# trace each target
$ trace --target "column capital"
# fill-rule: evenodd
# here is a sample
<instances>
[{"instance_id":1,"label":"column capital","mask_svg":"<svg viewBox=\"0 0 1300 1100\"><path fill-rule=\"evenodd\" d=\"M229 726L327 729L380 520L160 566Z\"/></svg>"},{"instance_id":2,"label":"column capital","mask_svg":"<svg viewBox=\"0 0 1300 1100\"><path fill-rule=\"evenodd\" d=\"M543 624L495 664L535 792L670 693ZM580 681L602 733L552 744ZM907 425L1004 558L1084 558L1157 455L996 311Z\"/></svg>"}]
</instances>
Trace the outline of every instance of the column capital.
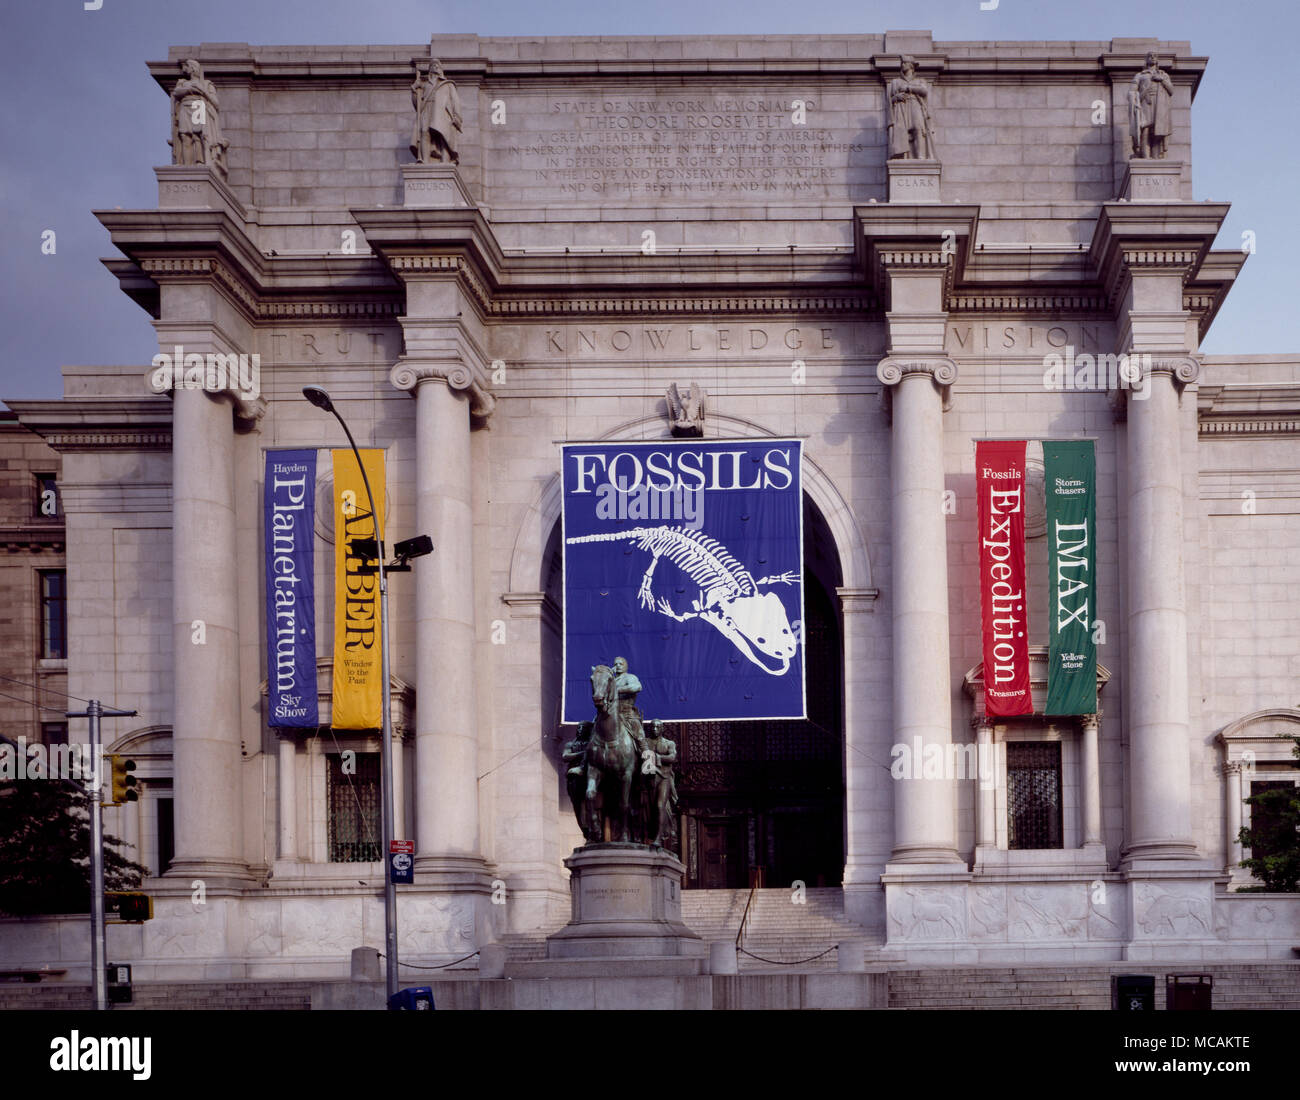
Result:
<instances>
[{"instance_id":1,"label":"column capital","mask_svg":"<svg viewBox=\"0 0 1300 1100\"><path fill-rule=\"evenodd\" d=\"M1199 380L1200 364L1197 359L1189 355L1175 353L1170 355L1151 354L1139 356L1141 368L1153 375L1168 375L1180 389Z\"/></svg>"},{"instance_id":2,"label":"column capital","mask_svg":"<svg viewBox=\"0 0 1300 1100\"><path fill-rule=\"evenodd\" d=\"M1165 352L1140 353L1131 352L1127 357L1131 365L1127 376L1121 367L1121 384L1108 393L1113 417L1118 421L1127 420L1130 401L1145 401L1150 395L1149 385L1156 377L1167 377L1180 395L1186 387L1199 381L1200 363L1194 356L1177 352Z\"/></svg>"},{"instance_id":3,"label":"column capital","mask_svg":"<svg viewBox=\"0 0 1300 1100\"><path fill-rule=\"evenodd\" d=\"M1099 729L1102 714L1099 710L1097 713L1080 715L1078 717L1081 730L1091 730L1095 731Z\"/></svg>"},{"instance_id":4,"label":"column capital","mask_svg":"<svg viewBox=\"0 0 1300 1100\"><path fill-rule=\"evenodd\" d=\"M877 363L876 376L882 386L881 399L887 415L892 413L890 393L907 377L927 376L938 389L942 397L944 411L951 409L951 387L955 383L958 373L956 363L950 358L943 356L898 356L888 355Z\"/></svg>"},{"instance_id":5,"label":"column capital","mask_svg":"<svg viewBox=\"0 0 1300 1100\"><path fill-rule=\"evenodd\" d=\"M1238 775L1242 773L1242 762L1239 760L1228 760L1223 763L1221 768L1222 772L1225 776Z\"/></svg>"},{"instance_id":6,"label":"column capital","mask_svg":"<svg viewBox=\"0 0 1300 1100\"><path fill-rule=\"evenodd\" d=\"M173 394L181 390L196 390L206 392L214 399L229 397L236 417L247 425L255 425L265 415L266 403L262 395L260 375L261 358L259 353L249 354L228 350L236 341L206 325L161 321L155 323L161 349L152 358L150 367L144 378L146 389L155 394Z\"/></svg>"},{"instance_id":7,"label":"column capital","mask_svg":"<svg viewBox=\"0 0 1300 1100\"><path fill-rule=\"evenodd\" d=\"M979 733L986 731L991 732L995 724L994 720L986 714L977 713L970 718L970 726L974 732Z\"/></svg>"},{"instance_id":8,"label":"column capital","mask_svg":"<svg viewBox=\"0 0 1300 1100\"><path fill-rule=\"evenodd\" d=\"M390 371L390 381L395 388L417 395L420 384L429 381L439 381L445 383L450 389L468 393L471 414L478 418L488 418L494 411L496 400L473 369L462 361L415 359L402 357Z\"/></svg>"}]
</instances>

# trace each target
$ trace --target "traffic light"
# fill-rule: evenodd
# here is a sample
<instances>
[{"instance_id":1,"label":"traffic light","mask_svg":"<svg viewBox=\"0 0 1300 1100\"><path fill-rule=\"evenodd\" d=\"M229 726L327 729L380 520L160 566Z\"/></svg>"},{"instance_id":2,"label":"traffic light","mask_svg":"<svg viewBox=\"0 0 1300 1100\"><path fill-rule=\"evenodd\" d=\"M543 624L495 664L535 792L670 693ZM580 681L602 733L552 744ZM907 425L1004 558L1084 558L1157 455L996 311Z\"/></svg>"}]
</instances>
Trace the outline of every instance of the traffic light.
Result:
<instances>
[{"instance_id":1,"label":"traffic light","mask_svg":"<svg viewBox=\"0 0 1300 1100\"><path fill-rule=\"evenodd\" d=\"M137 779L129 773L136 769L136 763L118 754L109 754L111 786L110 804L119 805L128 802L138 801Z\"/></svg>"},{"instance_id":2,"label":"traffic light","mask_svg":"<svg viewBox=\"0 0 1300 1100\"><path fill-rule=\"evenodd\" d=\"M152 897L146 893L134 891L106 891L106 913L117 918L116 923L134 923L153 919Z\"/></svg>"}]
</instances>

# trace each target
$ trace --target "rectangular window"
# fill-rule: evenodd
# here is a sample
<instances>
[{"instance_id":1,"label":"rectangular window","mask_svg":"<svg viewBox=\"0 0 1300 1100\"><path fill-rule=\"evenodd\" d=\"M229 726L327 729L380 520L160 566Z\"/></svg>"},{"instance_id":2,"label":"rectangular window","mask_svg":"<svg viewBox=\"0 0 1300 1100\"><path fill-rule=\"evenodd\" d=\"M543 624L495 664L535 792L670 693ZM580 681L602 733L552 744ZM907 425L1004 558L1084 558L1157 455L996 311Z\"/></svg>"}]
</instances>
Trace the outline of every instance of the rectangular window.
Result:
<instances>
[{"instance_id":1,"label":"rectangular window","mask_svg":"<svg viewBox=\"0 0 1300 1100\"><path fill-rule=\"evenodd\" d=\"M1056 741L1007 741L1006 746L1008 829L1008 848L1013 849L1058 849L1063 847L1061 742Z\"/></svg>"},{"instance_id":2,"label":"rectangular window","mask_svg":"<svg viewBox=\"0 0 1300 1100\"><path fill-rule=\"evenodd\" d=\"M328 840L330 862L375 862L381 860L380 758L378 753L347 752L340 754L327 754Z\"/></svg>"},{"instance_id":3,"label":"rectangular window","mask_svg":"<svg viewBox=\"0 0 1300 1100\"><path fill-rule=\"evenodd\" d=\"M47 723L41 724L42 742L46 745L68 745L68 726L67 722L59 723Z\"/></svg>"},{"instance_id":4,"label":"rectangular window","mask_svg":"<svg viewBox=\"0 0 1300 1100\"><path fill-rule=\"evenodd\" d=\"M46 659L67 659L67 646L66 573L62 570L40 571L42 636L41 641L41 656Z\"/></svg>"},{"instance_id":5,"label":"rectangular window","mask_svg":"<svg viewBox=\"0 0 1300 1100\"><path fill-rule=\"evenodd\" d=\"M160 798L156 800L157 810L157 824L159 867L155 874L162 875L167 871L174 856L174 835L173 798Z\"/></svg>"},{"instance_id":6,"label":"rectangular window","mask_svg":"<svg viewBox=\"0 0 1300 1100\"><path fill-rule=\"evenodd\" d=\"M61 518L63 515L61 497L58 486L57 475L52 473L36 473L35 477L36 487L36 495L34 503L34 516L42 519Z\"/></svg>"}]
</instances>

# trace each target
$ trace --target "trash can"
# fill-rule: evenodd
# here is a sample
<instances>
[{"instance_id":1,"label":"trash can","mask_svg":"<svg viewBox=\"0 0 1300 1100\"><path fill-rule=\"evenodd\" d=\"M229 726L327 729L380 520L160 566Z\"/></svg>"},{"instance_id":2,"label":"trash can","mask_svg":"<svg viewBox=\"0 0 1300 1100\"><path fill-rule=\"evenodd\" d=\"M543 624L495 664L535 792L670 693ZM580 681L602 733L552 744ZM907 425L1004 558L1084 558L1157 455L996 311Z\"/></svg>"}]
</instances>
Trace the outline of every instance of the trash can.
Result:
<instances>
[{"instance_id":1,"label":"trash can","mask_svg":"<svg viewBox=\"0 0 1300 1100\"><path fill-rule=\"evenodd\" d=\"M1112 1008L1118 1011L1155 1011L1154 1001L1155 978L1151 975L1114 975L1112 979Z\"/></svg>"},{"instance_id":2,"label":"trash can","mask_svg":"<svg viewBox=\"0 0 1300 1100\"><path fill-rule=\"evenodd\" d=\"M1166 1010L1196 1010L1207 1011L1212 1009L1212 974L1166 974Z\"/></svg>"},{"instance_id":3,"label":"trash can","mask_svg":"<svg viewBox=\"0 0 1300 1100\"><path fill-rule=\"evenodd\" d=\"M435 1010L434 998L431 987L411 987L400 990L390 998L388 1006L390 1010Z\"/></svg>"}]
</instances>

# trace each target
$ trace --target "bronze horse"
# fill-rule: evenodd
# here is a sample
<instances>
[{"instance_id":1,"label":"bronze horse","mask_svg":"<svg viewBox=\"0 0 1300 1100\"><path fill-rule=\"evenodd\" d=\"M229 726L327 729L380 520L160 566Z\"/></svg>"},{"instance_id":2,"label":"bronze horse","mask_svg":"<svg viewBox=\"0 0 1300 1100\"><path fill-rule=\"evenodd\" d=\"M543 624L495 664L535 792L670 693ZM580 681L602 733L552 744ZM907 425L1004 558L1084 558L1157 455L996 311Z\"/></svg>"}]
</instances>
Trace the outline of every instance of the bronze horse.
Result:
<instances>
[{"instance_id":1,"label":"bronze horse","mask_svg":"<svg viewBox=\"0 0 1300 1100\"><path fill-rule=\"evenodd\" d=\"M599 843L603 838L602 815L596 810L596 795L602 794L603 820L610 822L611 839L622 842L630 841L629 818L631 788L637 760L636 746L619 717L615 674L608 665L593 666L590 679L596 712L594 728L587 750L587 784L586 791L587 821L595 835L587 838Z\"/></svg>"}]
</instances>

